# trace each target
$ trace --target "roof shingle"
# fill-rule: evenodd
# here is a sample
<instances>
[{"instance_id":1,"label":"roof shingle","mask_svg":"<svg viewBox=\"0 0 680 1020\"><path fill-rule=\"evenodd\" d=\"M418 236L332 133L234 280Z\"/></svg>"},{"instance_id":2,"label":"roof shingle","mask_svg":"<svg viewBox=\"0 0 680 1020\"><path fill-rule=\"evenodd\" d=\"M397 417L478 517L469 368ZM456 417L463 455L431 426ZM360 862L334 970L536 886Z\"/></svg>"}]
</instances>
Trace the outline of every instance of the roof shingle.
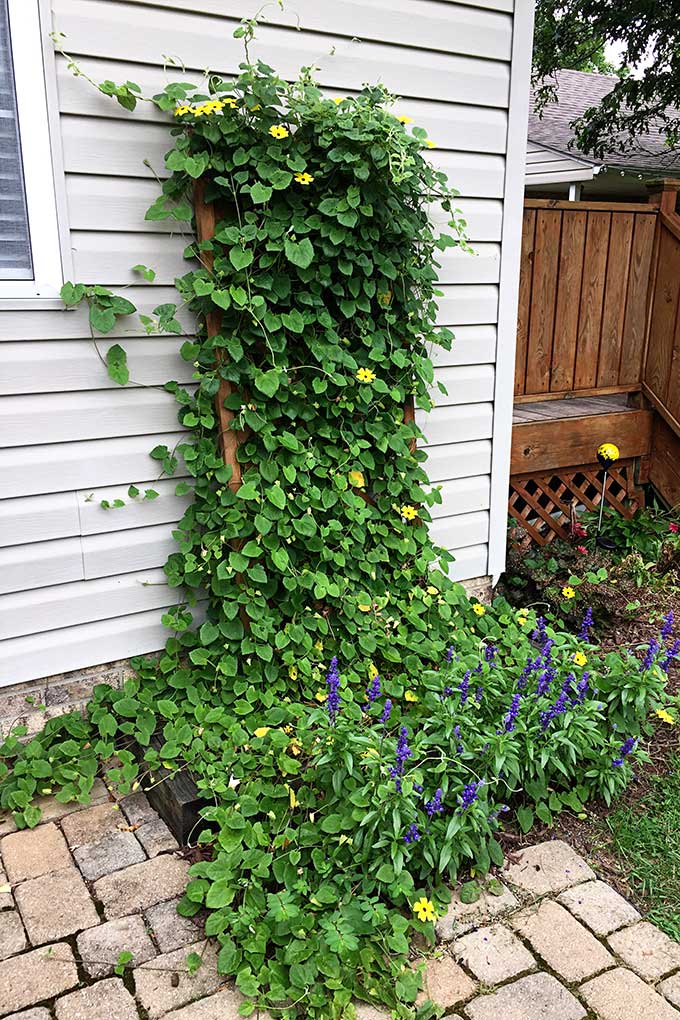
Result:
<instances>
[{"instance_id":1,"label":"roof shingle","mask_svg":"<svg viewBox=\"0 0 680 1020\"><path fill-rule=\"evenodd\" d=\"M647 175L677 174L680 170L680 153L666 149L664 130L655 129L638 139L634 148L629 151L617 150L614 145L603 160L596 160L580 151L576 146L569 147L574 135L571 123L589 108L596 105L612 90L618 79L614 76L564 69L556 72L558 102L548 104L544 109L540 118L535 111L535 92L532 88L529 118L528 135L530 140L572 156L577 156L595 165L605 164L612 168L637 172Z\"/></svg>"}]
</instances>

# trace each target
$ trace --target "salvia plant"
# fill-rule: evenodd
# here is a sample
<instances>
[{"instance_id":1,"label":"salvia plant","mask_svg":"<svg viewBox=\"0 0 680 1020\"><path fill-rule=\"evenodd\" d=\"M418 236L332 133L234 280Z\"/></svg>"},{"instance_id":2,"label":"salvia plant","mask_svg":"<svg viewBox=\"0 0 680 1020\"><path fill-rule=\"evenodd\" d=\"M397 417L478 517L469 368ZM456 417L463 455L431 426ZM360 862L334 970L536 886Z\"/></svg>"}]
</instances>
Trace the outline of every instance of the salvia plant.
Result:
<instances>
[{"instance_id":1,"label":"salvia plant","mask_svg":"<svg viewBox=\"0 0 680 1020\"><path fill-rule=\"evenodd\" d=\"M446 910L447 887L463 870L481 877L504 860L497 832L511 809L524 829L596 794L611 800L629 779L646 715L662 699L665 673L677 651L669 630L648 654L598 656L587 619L578 637L550 628L532 612L473 604L447 576L448 555L428 538L429 507L441 497L428 484L411 407L431 408L431 345L450 346L451 333L435 326L438 275L450 245L465 244L446 178L426 160L427 134L390 113L391 97L378 87L338 100L325 98L307 69L290 85L261 62L246 62L234 82L211 76L206 92L185 83L170 85L152 102L175 117L167 177L148 217L190 220L196 180L216 210L215 236L189 245L190 272L176 282L182 301L158 307L143 325L179 334L184 310L195 313L199 330L180 350L193 369L193 387L170 383L187 436L177 449L151 452L168 475L183 461L190 479L177 487L192 496L165 572L182 603L163 617L172 633L160 658L136 661L137 675L120 690L98 687L86 713L53 719L30 741L19 727L0 748L0 803L22 827L38 824L38 795L55 790L59 801L85 800L99 770L121 795L189 769L206 803L195 838L204 848L179 909L185 916L207 911L206 932L219 942L218 966L244 994L243 1016L261 1007L274 1017L353 1018L356 999L388 1005L397 1017L415 1017L421 967L408 953L414 931L432 941L437 917ZM63 296L71 305L87 300L94 329L105 331L134 310L102 288L68 284ZM131 109L141 96L137 85L104 83L100 89ZM106 358L111 377L128 382L126 351L116 343ZM215 401L229 412L228 436ZM237 461L223 457L237 437ZM250 42L253 24L238 30ZM433 1014L425 1002L416 1015Z\"/></svg>"}]
</instances>

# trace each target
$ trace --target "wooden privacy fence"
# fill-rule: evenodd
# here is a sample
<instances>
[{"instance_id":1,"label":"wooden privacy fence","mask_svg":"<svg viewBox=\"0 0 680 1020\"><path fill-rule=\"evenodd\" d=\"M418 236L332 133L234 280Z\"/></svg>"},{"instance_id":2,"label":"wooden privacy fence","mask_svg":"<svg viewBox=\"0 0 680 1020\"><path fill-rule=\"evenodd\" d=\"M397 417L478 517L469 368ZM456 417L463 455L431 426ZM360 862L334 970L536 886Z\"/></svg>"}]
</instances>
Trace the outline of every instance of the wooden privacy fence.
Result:
<instances>
[{"instance_id":1,"label":"wooden privacy fence","mask_svg":"<svg viewBox=\"0 0 680 1020\"><path fill-rule=\"evenodd\" d=\"M650 480L668 503L675 505L680 503L680 396L680 217L673 212L673 207L669 201L665 209L662 205L659 212L650 280L650 302L646 357L643 373L642 392L657 412L653 436L650 463Z\"/></svg>"},{"instance_id":2,"label":"wooden privacy fence","mask_svg":"<svg viewBox=\"0 0 680 1020\"><path fill-rule=\"evenodd\" d=\"M578 394L626 392L639 388L645 340L647 292L657 212L653 204L568 202L529 199L525 203L521 265L515 383L515 402Z\"/></svg>"},{"instance_id":3,"label":"wooden privacy fence","mask_svg":"<svg viewBox=\"0 0 680 1020\"><path fill-rule=\"evenodd\" d=\"M519 302L514 416L509 511L520 527L521 541L545 544L568 533L574 507L596 508L601 497L602 472L593 455L601 441L616 440L622 458L608 479L607 502L628 517L644 497L639 485L649 480L668 505L680 504L680 216L675 212L680 180L649 181L649 203L573 202L528 199L525 203Z\"/></svg>"}]
</instances>

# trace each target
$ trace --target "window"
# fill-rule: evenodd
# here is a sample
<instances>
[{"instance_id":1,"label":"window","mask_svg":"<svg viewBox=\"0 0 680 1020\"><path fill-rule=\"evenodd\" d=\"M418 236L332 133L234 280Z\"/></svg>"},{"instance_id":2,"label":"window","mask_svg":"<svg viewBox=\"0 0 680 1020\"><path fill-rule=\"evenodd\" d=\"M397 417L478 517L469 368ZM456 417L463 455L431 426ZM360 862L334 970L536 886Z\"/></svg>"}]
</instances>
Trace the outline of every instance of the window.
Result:
<instances>
[{"instance_id":1,"label":"window","mask_svg":"<svg viewBox=\"0 0 680 1020\"><path fill-rule=\"evenodd\" d=\"M63 281L48 116L38 0L0 0L0 307L12 307L12 301L55 299Z\"/></svg>"}]
</instances>

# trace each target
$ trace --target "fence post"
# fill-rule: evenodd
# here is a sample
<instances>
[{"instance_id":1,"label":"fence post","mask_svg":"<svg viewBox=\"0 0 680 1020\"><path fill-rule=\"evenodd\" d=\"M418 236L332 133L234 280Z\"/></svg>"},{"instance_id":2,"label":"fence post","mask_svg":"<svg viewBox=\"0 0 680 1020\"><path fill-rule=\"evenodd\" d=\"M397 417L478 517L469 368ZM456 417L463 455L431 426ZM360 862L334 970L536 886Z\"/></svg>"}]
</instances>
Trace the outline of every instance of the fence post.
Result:
<instances>
[{"instance_id":1,"label":"fence post","mask_svg":"<svg viewBox=\"0 0 680 1020\"><path fill-rule=\"evenodd\" d=\"M662 212L669 214L674 214L676 210L677 195L680 190L680 179L672 178L660 178L646 181L645 185L649 193L648 200L650 204L656 206Z\"/></svg>"}]
</instances>

